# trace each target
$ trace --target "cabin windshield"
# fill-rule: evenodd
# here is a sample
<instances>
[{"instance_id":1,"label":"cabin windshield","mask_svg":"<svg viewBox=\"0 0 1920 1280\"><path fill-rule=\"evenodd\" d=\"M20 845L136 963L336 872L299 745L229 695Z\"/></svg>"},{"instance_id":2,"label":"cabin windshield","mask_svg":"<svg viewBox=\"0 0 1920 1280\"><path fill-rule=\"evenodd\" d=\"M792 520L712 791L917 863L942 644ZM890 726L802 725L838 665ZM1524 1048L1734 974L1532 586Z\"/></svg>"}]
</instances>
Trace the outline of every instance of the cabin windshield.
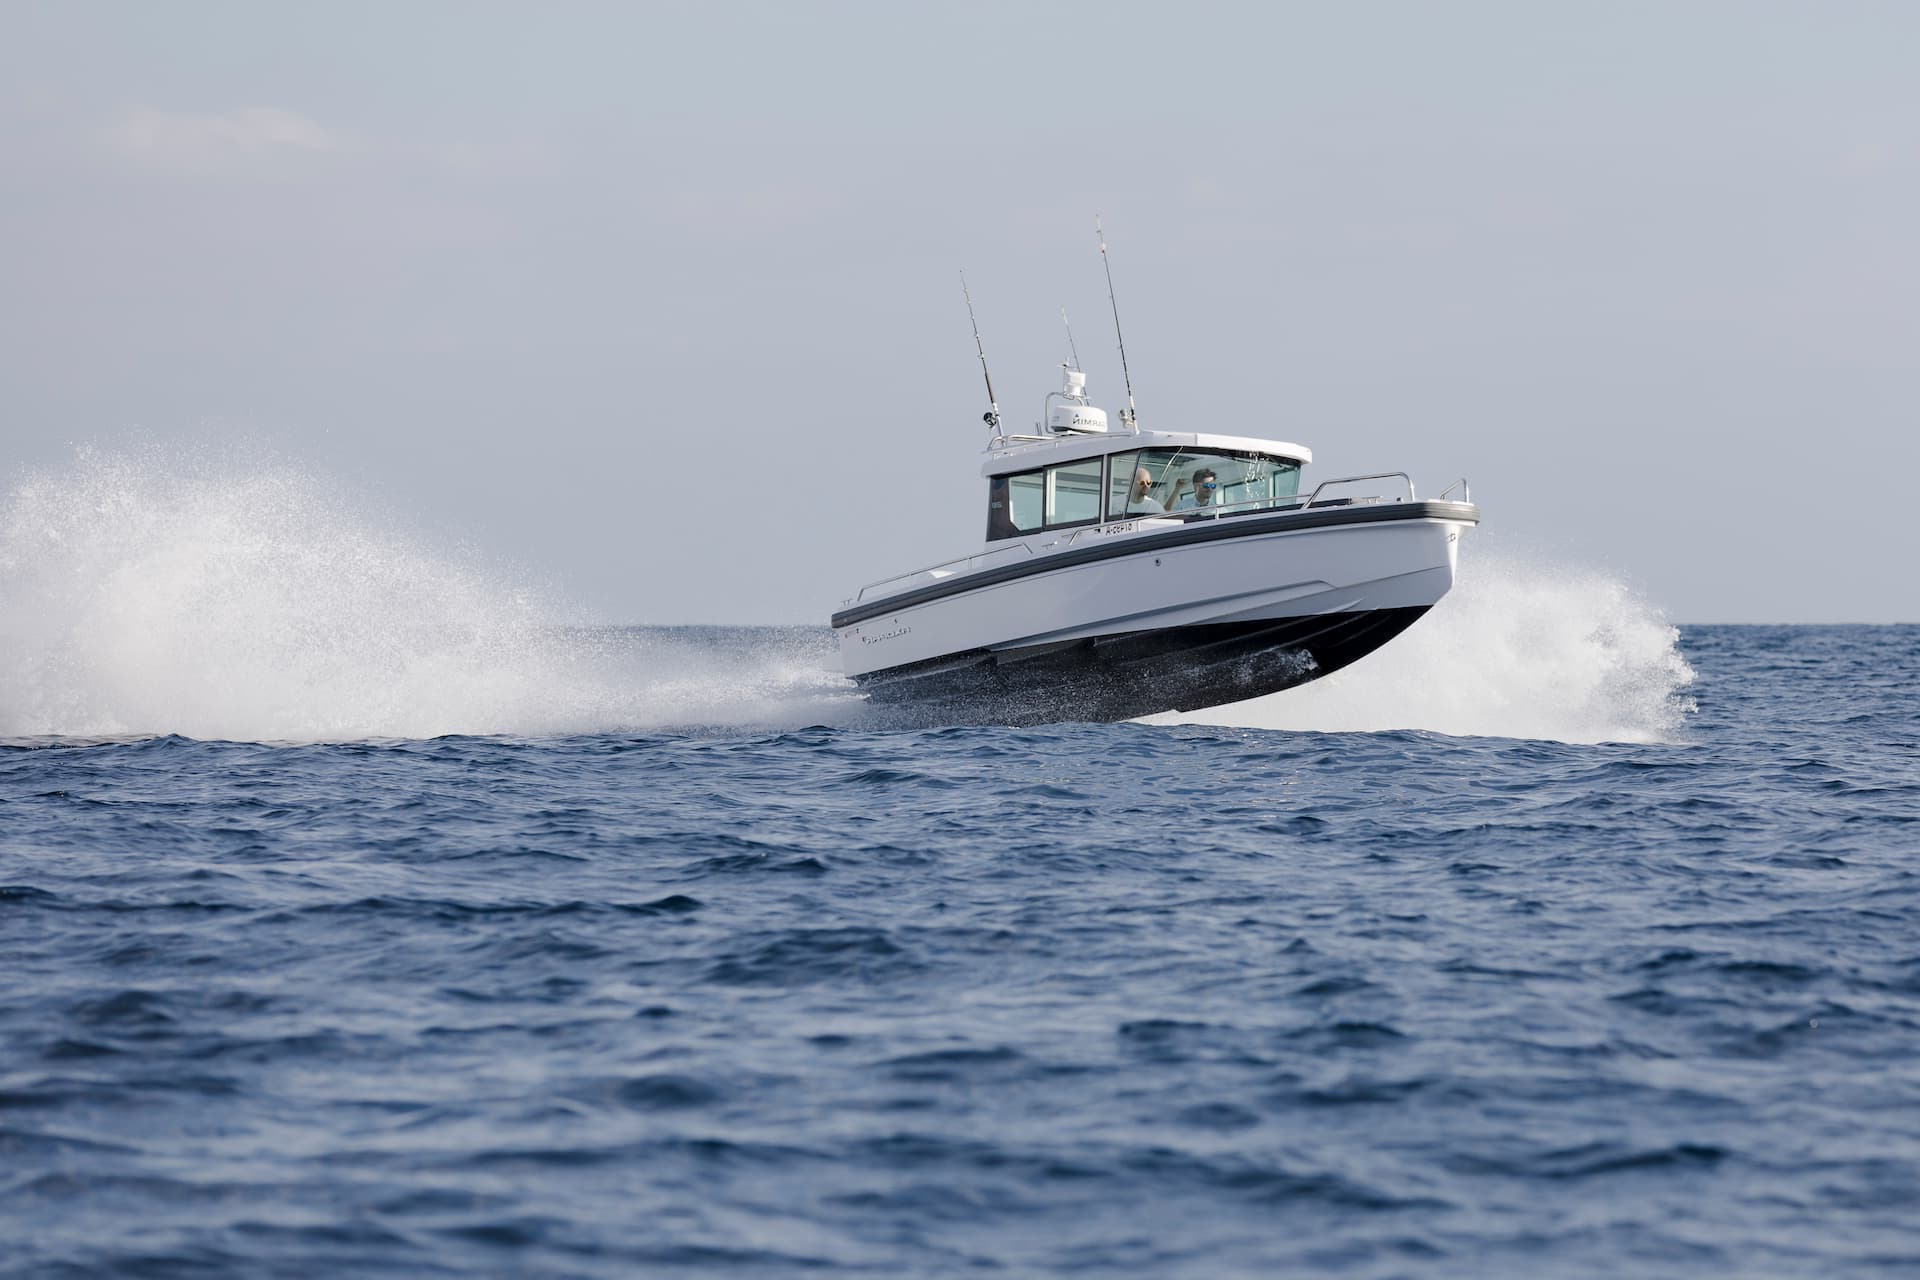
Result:
<instances>
[{"instance_id":1,"label":"cabin windshield","mask_svg":"<svg viewBox=\"0 0 1920 1280\"><path fill-rule=\"evenodd\" d=\"M1300 463L1296 460L1260 454L1201 450L1150 449L1112 455L1106 516L1109 520L1144 514L1205 514L1225 509L1235 513L1294 506L1298 494Z\"/></svg>"}]
</instances>

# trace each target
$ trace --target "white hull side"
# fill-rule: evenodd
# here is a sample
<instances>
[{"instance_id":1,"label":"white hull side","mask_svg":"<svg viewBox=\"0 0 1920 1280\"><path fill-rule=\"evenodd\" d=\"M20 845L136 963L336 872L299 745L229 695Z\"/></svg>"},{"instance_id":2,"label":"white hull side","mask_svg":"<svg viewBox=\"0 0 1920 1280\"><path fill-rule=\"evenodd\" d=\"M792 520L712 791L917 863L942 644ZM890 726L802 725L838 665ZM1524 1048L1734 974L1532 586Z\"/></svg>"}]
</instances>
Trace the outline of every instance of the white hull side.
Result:
<instances>
[{"instance_id":1,"label":"white hull side","mask_svg":"<svg viewBox=\"0 0 1920 1280\"><path fill-rule=\"evenodd\" d=\"M1020 649L1164 627L1431 606L1452 587L1463 521L1425 518L1261 533L1137 552L1040 573L913 605L837 629L843 667L851 677L979 649Z\"/></svg>"}]
</instances>

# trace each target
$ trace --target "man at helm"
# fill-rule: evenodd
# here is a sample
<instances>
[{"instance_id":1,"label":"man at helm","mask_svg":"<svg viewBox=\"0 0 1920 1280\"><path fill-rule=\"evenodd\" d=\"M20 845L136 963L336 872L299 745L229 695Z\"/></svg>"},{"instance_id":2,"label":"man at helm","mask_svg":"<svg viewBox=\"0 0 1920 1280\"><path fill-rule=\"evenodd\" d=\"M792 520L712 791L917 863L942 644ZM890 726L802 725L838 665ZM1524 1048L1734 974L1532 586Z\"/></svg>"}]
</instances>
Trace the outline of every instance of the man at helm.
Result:
<instances>
[{"instance_id":1,"label":"man at helm","mask_svg":"<svg viewBox=\"0 0 1920 1280\"><path fill-rule=\"evenodd\" d=\"M1153 484L1151 475L1147 468L1142 467L1136 469L1130 494L1126 509L1126 514L1163 513L1165 509L1162 503L1151 495Z\"/></svg>"}]
</instances>

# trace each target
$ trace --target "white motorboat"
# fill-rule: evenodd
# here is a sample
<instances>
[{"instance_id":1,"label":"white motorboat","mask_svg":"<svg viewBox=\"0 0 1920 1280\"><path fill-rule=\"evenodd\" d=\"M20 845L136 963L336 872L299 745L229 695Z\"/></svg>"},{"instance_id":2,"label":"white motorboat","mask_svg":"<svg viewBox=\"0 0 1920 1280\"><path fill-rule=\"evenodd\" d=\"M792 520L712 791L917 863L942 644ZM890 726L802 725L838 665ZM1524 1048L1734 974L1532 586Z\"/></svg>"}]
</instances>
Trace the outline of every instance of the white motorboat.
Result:
<instances>
[{"instance_id":1,"label":"white motorboat","mask_svg":"<svg viewBox=\"0 0 1920 1280\"><path fill-rule=\"evenodd\" d=\"M1065 386L1050 396L1035 435L1005 434L995 406L987 414L985 546L976 554L865 585L832 616L844 669L870 699L922 723L1112 721L1175 710L1188 711L1270 694L1346 667L1404 631L1451 589L1461 534L1479 522L1463 479L1433 500L1419 500L1406 473L1341 477L1301 492L1309 448L1258 437L1142 429L1130 407L1111 431L1106 413L1088 403L1083 372L1065 365Z\"/></svg>"}]
</instances>

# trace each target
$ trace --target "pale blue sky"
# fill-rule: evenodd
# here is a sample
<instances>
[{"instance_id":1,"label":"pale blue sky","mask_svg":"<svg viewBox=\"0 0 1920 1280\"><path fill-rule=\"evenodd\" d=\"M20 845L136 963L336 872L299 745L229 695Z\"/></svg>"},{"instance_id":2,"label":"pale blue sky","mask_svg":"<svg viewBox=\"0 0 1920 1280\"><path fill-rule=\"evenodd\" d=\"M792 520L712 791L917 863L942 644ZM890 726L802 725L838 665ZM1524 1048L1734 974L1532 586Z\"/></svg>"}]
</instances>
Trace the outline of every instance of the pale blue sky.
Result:
<instances>
[{"instance_id":1,"label":"pale blue sky","mask_svg":"<svg viewBox=\"0 0 1920 1280\"><path fill-rule=\"evenodd\" d=\"M1278 435L1312 445L1322 475L1407 467L1431 489L1469 475L1493 545L1618 572L1681 621L1920 620L1903 482L1920 468L1920 76L1920 8L1897 4L838 5L8 4L0 57L0 471L57 463L78 443L145 438L264 442L331 475L429 535L518 561L612 621L818 621L859 582L974 549L980 534L978 375L955 272L967 268L1008 418L1035 418L1062 354L1057 308L1069 306L1098 403L1121 402L1091 219L1105 215L1142 417L1155 425Z\"/></svg>"}]
</instances>

